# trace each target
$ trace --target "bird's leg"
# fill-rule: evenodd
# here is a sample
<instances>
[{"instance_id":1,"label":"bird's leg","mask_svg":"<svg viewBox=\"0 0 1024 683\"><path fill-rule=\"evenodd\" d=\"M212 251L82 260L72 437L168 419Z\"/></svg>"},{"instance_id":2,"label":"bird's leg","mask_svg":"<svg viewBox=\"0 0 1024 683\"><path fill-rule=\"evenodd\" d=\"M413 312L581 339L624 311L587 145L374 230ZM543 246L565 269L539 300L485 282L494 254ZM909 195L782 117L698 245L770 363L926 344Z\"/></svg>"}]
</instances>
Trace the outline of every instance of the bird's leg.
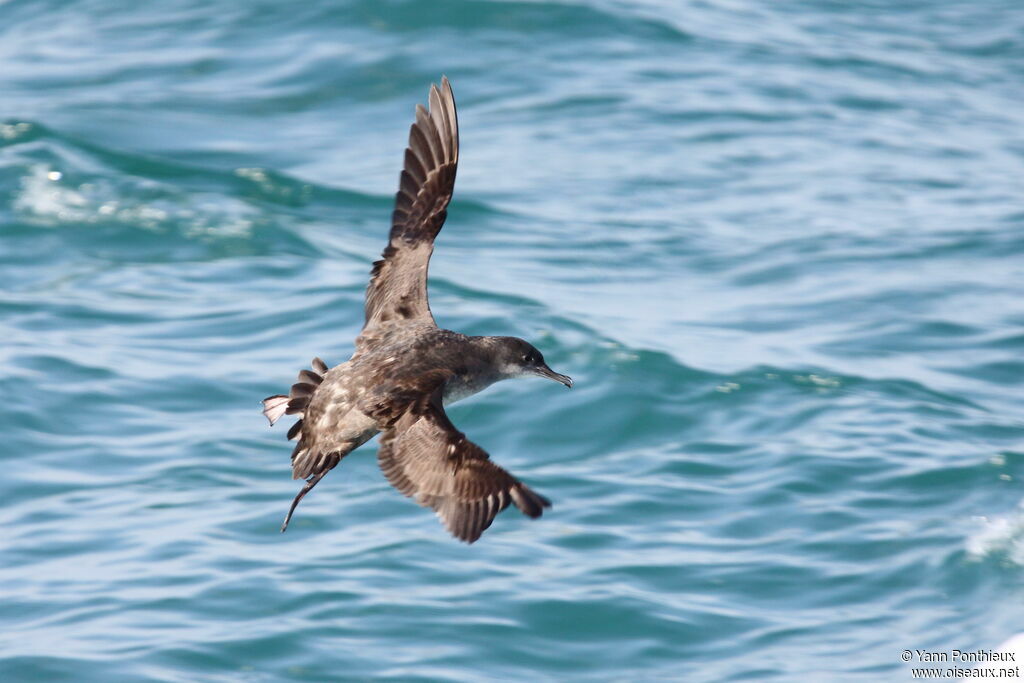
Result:
<instances>
[{"instance_id":1,"label":"bird's leg","mask_svg":"<svg viewBox=\"0 0 1024 683\"><path fill-rule=\"evenodd\" d=\"M293 513L299 503L303 498L330 470L326 470L311 477L307 480L305 485L297 495L293 501L281 528L281 533L285 532L287 528Z\"/></svg>"}]
</instances>

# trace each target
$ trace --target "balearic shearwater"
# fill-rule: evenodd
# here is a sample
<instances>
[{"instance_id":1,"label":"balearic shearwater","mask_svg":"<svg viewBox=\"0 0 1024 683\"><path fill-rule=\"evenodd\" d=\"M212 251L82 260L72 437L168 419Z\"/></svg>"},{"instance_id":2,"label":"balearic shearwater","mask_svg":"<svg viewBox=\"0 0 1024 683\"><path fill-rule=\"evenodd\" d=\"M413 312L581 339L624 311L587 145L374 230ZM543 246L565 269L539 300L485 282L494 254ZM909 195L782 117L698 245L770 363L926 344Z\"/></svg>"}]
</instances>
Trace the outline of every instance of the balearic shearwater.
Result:
<instances>
[{"instance_id":1,"label":"balearic shearwater","mask_svg":"<svg viewBox=\"0 0 1024 683\"><path fill-rule=\"evenodd\" d=\"M286 437L299 440L292 454L293 478L307 481L292 503L280 531L284 532L298 503L345 455L383 431L378 453L379 464L388 481L403 494L432 509L456 538L472 544L510 502L530 518L538 518L551 503L490 460L488 454L451 424L444 406L476 393L500 380L529 375L546 377L571 387L573 380L550 369L537 349L520 338L500 336L467 336L437 327L427 301L427 272L434 241L445 220L454 185L459 147L455 104L448 78L442 78L441 86L431 85L428 111L418 104L410 133L387 247L373 266L365 303L365 323L350 360L332 368L314 357L311 370L302 370L288 394L265 398L263 412L272 424L287 413L299 416Z\"/></svg>"}]
</instances>

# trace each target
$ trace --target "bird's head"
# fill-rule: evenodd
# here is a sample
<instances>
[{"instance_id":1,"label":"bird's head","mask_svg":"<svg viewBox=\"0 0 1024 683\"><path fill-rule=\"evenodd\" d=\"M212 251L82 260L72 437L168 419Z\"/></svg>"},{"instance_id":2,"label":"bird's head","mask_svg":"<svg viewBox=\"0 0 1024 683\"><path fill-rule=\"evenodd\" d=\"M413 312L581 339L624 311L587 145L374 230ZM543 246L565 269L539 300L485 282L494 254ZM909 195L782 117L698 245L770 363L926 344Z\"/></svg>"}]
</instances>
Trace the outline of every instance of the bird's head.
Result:
<instances>
[{"instance_id":1,"label":"bird's head","mask_svg":"<svg viewBox=\"0 0 1024 683\"><path fill-rule=\"evenodd\" d=\"M502 373L507 377L516 377L530 375L535 375L556 381L570 388L574 385L570 377L554 372L546 363L540 351L523 339L512 337L495 337L495 341L499 350L499 360Z\"/></svg>"}]
</instances>

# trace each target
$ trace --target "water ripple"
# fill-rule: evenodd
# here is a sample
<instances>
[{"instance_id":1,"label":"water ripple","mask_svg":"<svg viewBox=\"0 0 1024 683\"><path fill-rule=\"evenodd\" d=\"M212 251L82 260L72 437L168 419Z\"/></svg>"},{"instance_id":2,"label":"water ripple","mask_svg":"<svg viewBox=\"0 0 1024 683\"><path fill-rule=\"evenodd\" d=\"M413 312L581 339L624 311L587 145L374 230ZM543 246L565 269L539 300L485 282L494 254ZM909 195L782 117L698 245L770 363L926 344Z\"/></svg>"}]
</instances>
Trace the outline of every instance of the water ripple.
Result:
<instances>
[{"instance_id":1,"label":"water ripple","mask_svg":"<svg viewBox=\"0 0 1024 683\"><path fill-rule=\"evenodd\" d=\"M608 680L875 680L909 675L899 649L986 649L1020 631L1022 448L1021 171L1019 79L1023 17L1011 3L795 3L615 1L521 2L167 3L133 9L106 1L13 3L0 5L0 248L4 464L9 475L0 483L0 667L6 680L321 680L334 678ZM473 548L451 542L430 514L394 493L377 470L372 444L355 453L304 502L287 535L276 531L295 489L281 428L267 429L257 401L284 388L313 355L344 361L359 330L368 267L382 248L411 108L441 72L454 79L463 138L457 194L431 266L431 302L441 324L473 334L515 334L534 340L553 366L577 379L572 393L539 381L501 384L450 411L455 423L555 505L539 522L506 512Z\"/></svg>"}]
</instances>

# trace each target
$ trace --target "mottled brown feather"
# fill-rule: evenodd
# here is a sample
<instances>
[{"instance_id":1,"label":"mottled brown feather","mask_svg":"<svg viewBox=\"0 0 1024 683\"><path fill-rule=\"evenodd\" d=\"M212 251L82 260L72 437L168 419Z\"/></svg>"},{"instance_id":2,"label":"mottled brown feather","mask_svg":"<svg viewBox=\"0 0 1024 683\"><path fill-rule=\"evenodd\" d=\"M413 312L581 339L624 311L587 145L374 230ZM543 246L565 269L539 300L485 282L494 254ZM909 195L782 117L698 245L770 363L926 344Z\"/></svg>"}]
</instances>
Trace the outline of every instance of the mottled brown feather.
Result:
<instances>
[{"instance_id":1,"label":"mottled brown feather","mask_svg":"<svg viewBox=\"0 0 1024 683\"><path fill-rule=\"evenodd\" d=\"M310 397L317 390L317 385L310 383L296 383L291 386L289 394L290 398L305 397Z\"/></svg>"},{"instance_id":2,"label":"mottled brown feather","mask_svg":"<svg viewBox=\"0 0 1024 683\"><path fill-rule=\"evenodd\" d=\"M375 262L366 296L365 329L395 319L418 320L433 323L427 296L427 271L434 239L443 225L453 190L458 160L458 130L454 99L448 79L443 78L440 88L432 85L429 98L430 110L417 106L416 120L411 129L393 215L389 243L380 260Z\"/></svg>"},{"instance_id":3,"label":"mottled brown feather","mask_svg":"<svg viewBox=\"0 0 1024 683\"><path fill-rule=\"evenodd\" d=\"M389 429L384 432L378 452L380 466L388 481L403 494L414 499L422 506L433 508L452 536L471 544L491 525L497 514L513 503L525 514L531 517L539 517L550 502L530 489L505 470L491 461L486 451L467 439L449 420L441 404L441 390L436 390L422 414L407 412Z\"/></svg>"},{"instance_id":4,"label":"mottled brown feather","mask_svg":"<svg viewBox=\"0 0 1024 683\"><path fill-rule=\"evenodd\" d=\"M324 377L310 370L303 370L298 373L297 383L310 383L317 386L322 383Z\"/></svg>"}]
</instances>

